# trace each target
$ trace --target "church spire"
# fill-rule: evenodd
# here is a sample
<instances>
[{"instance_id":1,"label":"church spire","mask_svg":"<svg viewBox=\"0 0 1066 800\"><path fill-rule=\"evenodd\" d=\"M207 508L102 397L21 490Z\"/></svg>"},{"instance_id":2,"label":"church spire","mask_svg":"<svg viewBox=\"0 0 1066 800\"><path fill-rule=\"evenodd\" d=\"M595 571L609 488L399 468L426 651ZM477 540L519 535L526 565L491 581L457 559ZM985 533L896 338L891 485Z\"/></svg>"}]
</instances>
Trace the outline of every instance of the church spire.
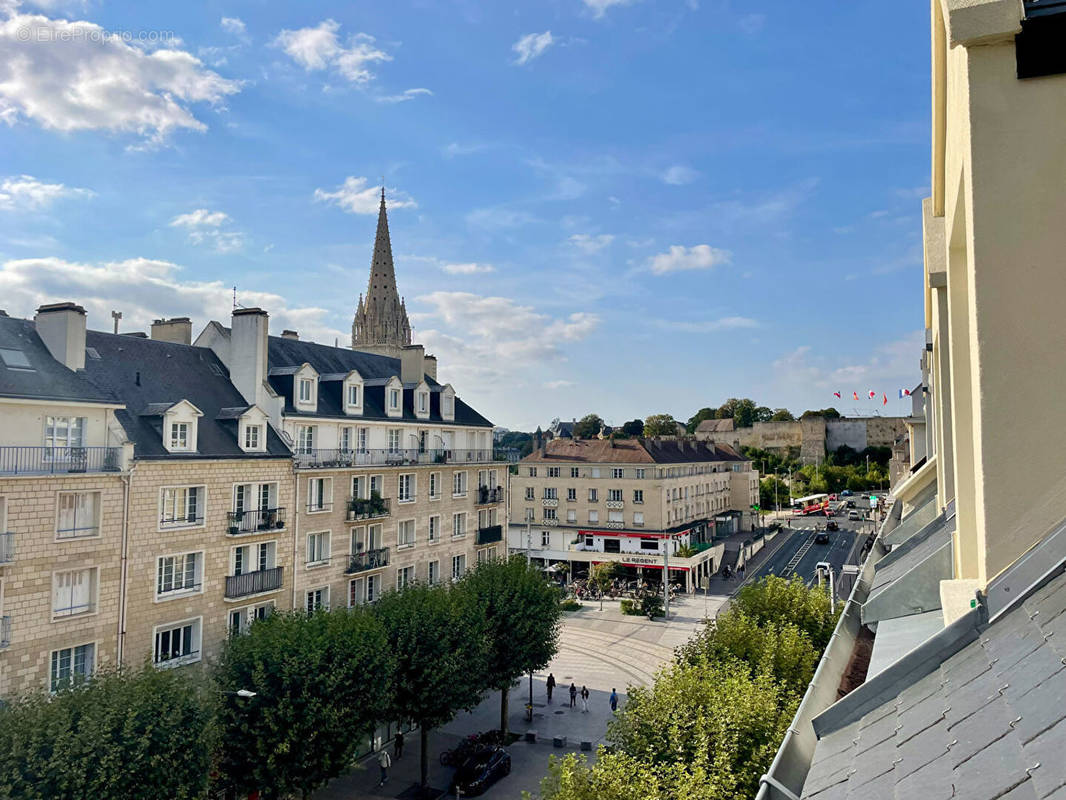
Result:
<instances>
[{"instance_id":1,"label":"church spire","mask_svg":"<svg viewBox=\"0 0 1066 800\"><path fill-rule=\"evenodd\" d=\"M369 280L365 303L361 300L353 321L352 344L353 349L369 345L405 346L411 343L410 327L405 307L399 297L396 282L386 208L384 185L381 191L381 198Z\"/></svg>"}]
</instances>

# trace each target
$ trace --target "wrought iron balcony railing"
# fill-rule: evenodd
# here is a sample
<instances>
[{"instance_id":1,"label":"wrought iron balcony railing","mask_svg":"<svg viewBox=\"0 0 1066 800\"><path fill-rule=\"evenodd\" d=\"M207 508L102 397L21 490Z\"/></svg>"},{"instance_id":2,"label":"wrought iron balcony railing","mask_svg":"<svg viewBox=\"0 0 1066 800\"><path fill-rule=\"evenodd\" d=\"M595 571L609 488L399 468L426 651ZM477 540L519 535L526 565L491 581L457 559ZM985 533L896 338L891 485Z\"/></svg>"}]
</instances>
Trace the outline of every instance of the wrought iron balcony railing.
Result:
<instances>
[{"instance_id":1,"label":"wrought iron balcony railing","mask_svg":"<svg viewBox=\"0 0 1066 800\"><path fill-rule=\"evenodd\" d=\"M14 533L10 532L0 533L0 564L4 564L13 562L15 558L15 546Z\"/></svg>"},{"instance_id":2,"label":"wrought iron balcony railing","mask_svg":"<svg viewBox=\"0 0 1066 800\"><path fill-rule=\"evenodd\" d=\"M228 534L233 536L279 530L284 529L286 524L284 507L277 508L253 509L241 511L228 512Z\"/></svg>"},{"instance_id":3,"label":"wrought iron balcony railing","mask_svg":"<svg viewBox=\"0 0 1066 800\"><path fill-rule=\"evenodd\" d=\"M0 451L0 474L10 475L19 474L52 474L117 472L121 470L121 447L48 447L26 446L1 446Z\"/></svg>"},{"instance_id":4,"label":"wrought iron balcony railing","mask_svg":"<svg viewBox=\"0 0 1066 800\"><path fill-rule=\"evenodd\" d=\"M360 553L351 554L349 558L349 563L346 573L351 574L369 570L376 569L388 566L389 562L389 547L367 550Z\"/></svg>"},{"instance_id":5,"label":"wrought iron balcony railing","mask_svg":"<svg viewBox=\"0 0 1066 800\"><path fill-rule=\"evenodd\" d=\"M485 505L498 503L504 500L503 486L490 487L486 486L479 486L477 492L475 503L479 505Z\"/></svg>"},{"instance_id":6,"label":"wrought iron balcony railing","mask_svg":"<svg viewBox=\"0 0 1066 800\"><path fill-rule=\"evenodd\" d=\"M297 469L327 469L350 468L362 466L410 466L440 464L474 464L500 462L507 463L513 460L511 450L471 449L371 448L363 449L297 449L294 454Z\"/></svg>"},{"instance_id":7,"label":"wrought iron balcony railing","mask_svg":"<svg viewBox=\"0 0 1066 800\"><path fill-rule=\"evenodd\" d=\"M280 589L283 583L283 566L277 566L269 569L252 571L238 575L226 576L225 596L228 600Z\"/></svg>"},{"instance_id":8,"label":"wrought iron balcony railing","mask_svg":"<svg viewBox=\"0 0 1066 800\"><path fill-rule=\"evenodd\" d=\"M390 498L383 498L379 496L373 496L369 498L349 498L347 506L347 521L354 521L387 517L391 514L390 503Z\"/></svg>"}]
</instances>

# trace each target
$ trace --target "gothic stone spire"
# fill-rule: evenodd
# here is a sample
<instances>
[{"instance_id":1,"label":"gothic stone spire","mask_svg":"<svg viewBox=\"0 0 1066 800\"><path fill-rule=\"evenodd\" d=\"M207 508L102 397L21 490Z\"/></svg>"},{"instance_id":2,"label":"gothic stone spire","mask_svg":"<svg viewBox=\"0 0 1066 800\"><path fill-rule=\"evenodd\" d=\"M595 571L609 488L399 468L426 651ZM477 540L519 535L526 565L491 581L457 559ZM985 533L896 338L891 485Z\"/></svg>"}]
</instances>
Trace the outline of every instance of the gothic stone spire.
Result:
<instances>
[{"instance_id":1,"label":"gothic stone spire","mask_svg":"<svg viewBox=\"0 0 1066 800\"><path fill-rule=\"evenodd\" d=\"M361 298L353 321L352 344L353 349L368 345L383 345L402 346L411 344L411 331L405 307L401 301L397 290L385 200L385 192L383 186L369 281L365 301Z\"/></svg>"}]
</instances>

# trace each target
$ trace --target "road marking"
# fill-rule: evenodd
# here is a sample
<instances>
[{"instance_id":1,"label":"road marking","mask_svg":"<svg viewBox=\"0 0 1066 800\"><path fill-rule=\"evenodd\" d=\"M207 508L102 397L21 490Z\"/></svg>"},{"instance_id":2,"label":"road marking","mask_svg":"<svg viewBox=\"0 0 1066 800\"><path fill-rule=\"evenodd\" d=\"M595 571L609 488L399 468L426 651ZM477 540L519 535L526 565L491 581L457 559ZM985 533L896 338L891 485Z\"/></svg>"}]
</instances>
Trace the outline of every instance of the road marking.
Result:
<instances>
[{"instance_id":1,"label":"road marking","mask_svg":"<svg viewBox=\"0 0 1066 800\"><path fill-rule=\"evenodd\" d=\"M814 537L810 536L807 540L796 553L785 568L784 572L786 576L792 573L796 567L813 545L814 541Z\"/></svg>"}]
</instances>

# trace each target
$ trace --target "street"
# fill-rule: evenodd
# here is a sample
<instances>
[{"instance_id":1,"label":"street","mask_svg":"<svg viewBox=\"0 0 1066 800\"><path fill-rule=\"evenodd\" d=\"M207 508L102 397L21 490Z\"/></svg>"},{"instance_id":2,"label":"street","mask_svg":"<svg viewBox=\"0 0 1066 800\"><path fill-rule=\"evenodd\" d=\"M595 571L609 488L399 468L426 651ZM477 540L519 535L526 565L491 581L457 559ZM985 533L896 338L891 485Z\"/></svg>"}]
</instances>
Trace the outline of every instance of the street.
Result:
<instances>
[{"instance_id":1,"label":"street","mask_svg":"<svg viewBox=\"0 0 1066 800\"><path fill-rule=\"evenodd\" d=\"M751 575L753 579L771 574L786 577L794 573L799 575L810 584L815 578L816 565L821 562L829 562L837 575L840 571L864 525L870 525L861 521L849 521L844 515L832 518L840 525L840 531L828 531L829 544L816 544L814 540L816 530L824 528L827 520L823 517L792 517L792 529L785 528L781 534L789 537L767 561Z\"/></svg>"}]
</instances>

